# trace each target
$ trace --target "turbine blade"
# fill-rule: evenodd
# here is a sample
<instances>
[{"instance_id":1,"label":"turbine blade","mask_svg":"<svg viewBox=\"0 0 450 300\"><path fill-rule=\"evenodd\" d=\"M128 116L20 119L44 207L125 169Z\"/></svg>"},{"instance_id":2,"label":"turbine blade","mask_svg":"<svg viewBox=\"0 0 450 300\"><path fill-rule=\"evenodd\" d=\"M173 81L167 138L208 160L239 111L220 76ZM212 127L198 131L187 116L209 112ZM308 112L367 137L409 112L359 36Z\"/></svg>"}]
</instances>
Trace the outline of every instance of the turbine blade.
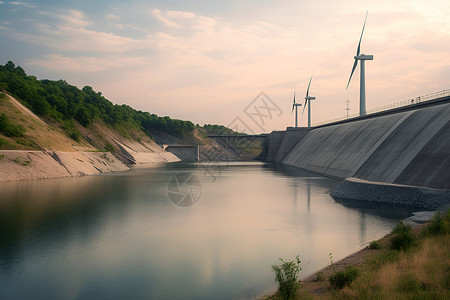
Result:
<instances>
[{"instance_id":1,"label":"turbine blade","mask_svg":"<svg viewBox=\"0 0 450 300\"><path fill-rule=\"evenodd\" d=\"M304 112L308 101L309 100L305 99L305 103L303 107L302 116Z\"/></svg>"},{"instance_id":2,"label":"turbine blade","mask_svg":"<svg viewBox=\"0 0 450 300\"><path fill-rule=\"evenodd\" d=\"M355 58L355 62L354 62L350 77L349 78L348 83L346 89L347 90L353 74L357 66L358 62L357 58L356 60Z\"/></svg>"},{"instance_id":3,"label":"turbine blade","mask_svg":"<svg viewBox=\"0 0 450 300\"><path fill-rule=\"evenodd\" d=\"M291 114L292 114L294 110L294 106L296 106L293 104L296 104L295 99L296 90L294 90L294 96L292 109Z\"/></svg>"},{"instance_id":4,"label":"turbine blade","mask_svg":"<svg viewBox=\"0 0 450 300\"><path fill-rule=\"evenodd\" d=\"M312 79L313 75L312 74L308 85L306 96L307 98L309 96L309 92L310 86Z\"/></svg>"},{"instance_id":5,"label":"turbine blade","mask_svg":"<svg viewBox=\"0 0 450 300\"><path fill-rule=\"evenodd\" d=\"M358 56L360 53L360 47L363 35L364 30L365 28L368 12L367 10L366 14L365 19L362 30L359 42L358 44L357 53L356 55Z\"/></svg>"}]
</instances>

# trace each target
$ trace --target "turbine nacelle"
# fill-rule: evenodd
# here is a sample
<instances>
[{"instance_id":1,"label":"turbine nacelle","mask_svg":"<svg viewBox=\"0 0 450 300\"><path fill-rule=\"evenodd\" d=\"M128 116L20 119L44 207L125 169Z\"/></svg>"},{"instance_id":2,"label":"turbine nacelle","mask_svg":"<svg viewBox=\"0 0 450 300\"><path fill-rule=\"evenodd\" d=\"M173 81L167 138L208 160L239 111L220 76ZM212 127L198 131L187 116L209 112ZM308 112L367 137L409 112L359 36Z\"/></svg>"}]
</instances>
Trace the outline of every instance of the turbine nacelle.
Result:
<instances>
[{"instance_id":1,"label":"turbine nacelle","mask_svg":"<svg viewBox=\"0 0 450 300\"><path fill-rule=\"evenodd\" d=\"M373 60L373 55L369 55L361 54L353 57L357 60Z\"/></svg>"},{"instance_id":2,"label":"turbine nacelle","mask_svg":"<svg viewBox=\"0 0 450 300\"><path fill-rule=\"evenodd\" d=\"M307 96L309 97L305 97L305 100L314 100L317 98L313 97Z\"/></svg>"}]
</instances>

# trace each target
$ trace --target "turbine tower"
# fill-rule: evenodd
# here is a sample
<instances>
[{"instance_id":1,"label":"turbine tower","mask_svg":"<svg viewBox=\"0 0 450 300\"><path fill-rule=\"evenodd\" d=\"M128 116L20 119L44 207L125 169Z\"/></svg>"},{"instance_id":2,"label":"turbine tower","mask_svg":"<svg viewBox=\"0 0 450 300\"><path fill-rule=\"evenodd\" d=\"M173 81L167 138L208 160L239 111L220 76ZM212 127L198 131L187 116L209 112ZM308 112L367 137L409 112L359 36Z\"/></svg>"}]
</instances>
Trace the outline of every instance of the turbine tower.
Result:
<instances>
[{"instance_id":1,"label":"turbine tower","mask_svg":"<svg viewBox=\"0 0 450 300\"><path fill-rule=\"evenodd\" d=\"M348 89L349 84L351 80L353 74L357 66L359 60L361 61L360 66L361 66L360 71L360 116L362 116L366 115L366 110L365 87L365 60L373 60L373 55L370 55L360 54L360 50L361 42L364 30L366 24L367 16L368 12L366 12L366 15L362 31L358 45L356 55L354 58L355 59L349 80L346 89Z\"/></svg>"},{"instance_id":2,"label":"turbine tower","mask_svg":"<svg viewBox=\"0 0 450 300\"><path fill-rule=\"evenodd\" d=\"M317 98L309 96L309 91L312 79L312 74L308 85L308 86L305 99L305 102L302 115L306 107L307 104L308 106L308 126L310 129L311 125L311 100L315 100Z\"/></svg>"},{"instance_id":3,"label":"turbine tower","mask_svg":"<svg viewBox=\"0 0 450 300\"><path fill-rule=\"evenodd\" d=\"M294 110L294 106L295 108L295 127L298 127L298 117L297 108L298 106L302 106L302 104L300 103L296 103L295 98L295 91L294 89L294 93L293 104L291 113L291 115Z\"/></svg>"}]
</instances>

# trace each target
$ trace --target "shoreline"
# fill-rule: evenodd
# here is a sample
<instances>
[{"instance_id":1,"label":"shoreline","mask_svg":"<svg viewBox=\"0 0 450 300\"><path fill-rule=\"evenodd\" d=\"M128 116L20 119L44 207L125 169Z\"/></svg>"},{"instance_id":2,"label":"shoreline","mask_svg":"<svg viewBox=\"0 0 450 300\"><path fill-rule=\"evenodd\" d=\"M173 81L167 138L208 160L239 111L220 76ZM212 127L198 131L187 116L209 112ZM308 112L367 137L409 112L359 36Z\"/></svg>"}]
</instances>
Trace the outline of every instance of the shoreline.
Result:
<instances>
[{"instance_id":1,"label":"shoreline","mask_svg":"<svg viewBox=\"0 0 450 300\"><path fill-rule=\"evenodd\" d=\"M154 167L161 163L175 162L180 160L170 153L144 152L135 153L138 158L133 165L127 165L121 161L110 152L85 152L79 151L73 152L37 150L0 150L0 182L13 182L27 180L49 179L71 177L77 177L107 173L128 171L133 168L148 167Z\"/></svg>"},{"instance_id":2,"label":"shoreline","mask_svg":"<svg viewBox=\"0 0 450 300\"><path fill-rule=\"evenodd\" d=\"M320 281L318 279L319 277L324 278L330 278L328 277L337 271L343 270L348 266L361 267L366 261L366 257L378 253L379 249L371 249L369 245L359 250L350 254L336 262L316 271L299 281L301 283L303 291L306 291L311 297L319 297L325 294L328 290L324 280ZM418 211L413 213L413 216L407 218L399 221L411 226L415 230L419 230L423 228L431 221L437 211L438 212L445 213L450 210L450 202L441 206L434 211ZM391 231L381 238L373 241L385 245L388 243L393 233ZM269 295L265 295L260 299L277 299L273 298L277 293L277 291L272 291Z\"/></svg>"}]
</instances>

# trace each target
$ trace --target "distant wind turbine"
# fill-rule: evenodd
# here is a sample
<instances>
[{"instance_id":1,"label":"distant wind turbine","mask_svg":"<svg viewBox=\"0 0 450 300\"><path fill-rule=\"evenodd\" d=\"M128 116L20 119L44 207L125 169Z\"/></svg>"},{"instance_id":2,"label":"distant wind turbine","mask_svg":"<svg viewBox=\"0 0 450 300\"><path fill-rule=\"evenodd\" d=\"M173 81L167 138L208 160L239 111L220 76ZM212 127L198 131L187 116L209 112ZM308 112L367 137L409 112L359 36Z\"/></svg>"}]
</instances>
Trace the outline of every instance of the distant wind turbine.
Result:
<instances>
[{"instance_id":1,"label":"distant wind turbine","mask_svg":"<svg viewBox=\"0 0 450 300\"><path fill-rule=\"evenodd\" d=\"M295 108L295 127L298 127L298 117L297 108L298 106L302 106L302 104L300 103L296 103L295 98L295 90L294 88L294 93L293 104L291 113L291 115L294 110L294 106Z\"/></svg>"},{"instance_id":2,"label":"distant wind turbine","mask_svg":"<svg viewBox=\"0 0 450 300\"><path fill-rule=\"evenodd\" d=\"M305 99L305 102L302 114L303 114L306 107L308 104L308 127L311 127L311 100L315 100L317 98L309 96L309 91L313 75L312 77L312 74L308 85L308 86Z\"/></svg>"},{"instance_id":3,"label":"distant wind turbine","mask_svg":"<svg viewBox=\"0 0 450 300\"><path fill-rule=\"evenodd\" d=\"M346 89L348 89L349 84L351 80L353 74L357 66L359 60L361 61L360 66L361 64L360 75L360 116L366 115L366 110L365 87L365 60L373 60L373 55L370 55L360 54L360 50L361 42L364 30L366 23L368 12L366 12L366 15L362 31L358 45L357 49L356 56L354 56L355 59L351 73Z\"/></svg>"}]
</instances>

